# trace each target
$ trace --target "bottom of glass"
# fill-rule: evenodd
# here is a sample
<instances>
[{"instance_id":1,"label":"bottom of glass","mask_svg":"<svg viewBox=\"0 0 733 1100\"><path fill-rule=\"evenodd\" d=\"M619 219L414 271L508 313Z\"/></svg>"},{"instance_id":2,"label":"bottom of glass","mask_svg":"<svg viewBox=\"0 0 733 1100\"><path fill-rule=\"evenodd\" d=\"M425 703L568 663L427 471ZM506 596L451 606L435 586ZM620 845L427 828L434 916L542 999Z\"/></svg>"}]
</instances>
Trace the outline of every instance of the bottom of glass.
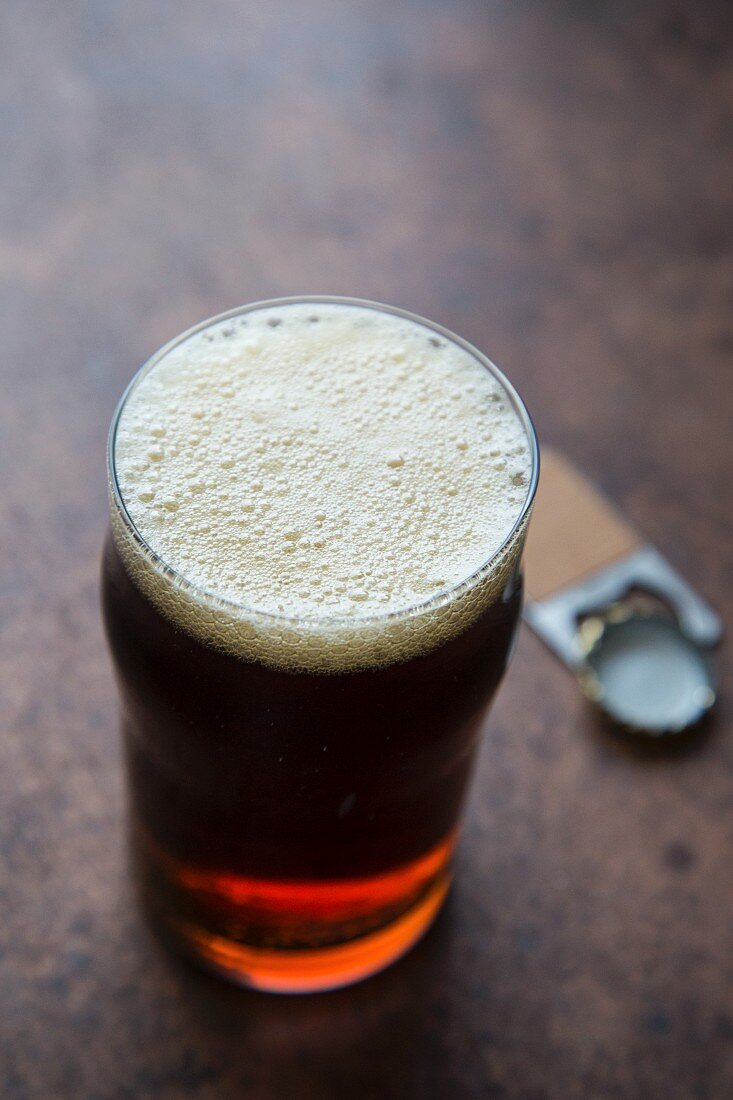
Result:
<instances>
[{"instance_id":1,"label":"bottom of glass","mask_svg":"<svg viewBox=\"0 0 733 1100\"><path fill-rule=\"evenodd\" d=\"M134 846L139 879L148 911L176 945L206 969L234 983L274 992L301 993L334 989L360 981L393 963L416 943L436 917L450 885L454 834L418 859L378 875L344 880L292 881L254 879L191 866L166 855L139 827Z\"/></svg>"},{"instance_id":2,"label":"bottom of glass","mask_svg":"<svg viewBox=\"0 0 733 1100\"><path fill-rule=\"evenodd\" d=\"M446 872L434 884L428 893L408 911L388 925L375 932L335 946L309 949L267 949L251 947L159 912L168 930L188 956L207 970L233 983L265 991L279 993L305 993L331 990L347 986L367 978L395 962L413 947L433 923L449 890L450 875Z\"/></svg>"}]
</instances>

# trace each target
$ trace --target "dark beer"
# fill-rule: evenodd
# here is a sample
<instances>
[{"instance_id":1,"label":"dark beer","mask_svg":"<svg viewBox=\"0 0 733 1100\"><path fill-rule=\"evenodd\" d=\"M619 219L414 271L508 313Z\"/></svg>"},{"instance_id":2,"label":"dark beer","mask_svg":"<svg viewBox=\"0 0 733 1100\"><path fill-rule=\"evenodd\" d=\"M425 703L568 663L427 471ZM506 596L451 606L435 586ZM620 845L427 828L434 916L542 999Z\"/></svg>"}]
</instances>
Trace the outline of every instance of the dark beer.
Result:
<instances>
[{"instance_id":1,"label":"dark beer","mask_svg":"<svg viewBox=\"0 0 733 1100\"><path fill-rule=\"evenodd\" d=\"M244 609L224 594L195 586L168 558L163 560L128 503L137 484L142 497L165 492L160 524L187 506L185 495L171 508L170 488L155 489L139 468L169 447L176 450L157 408L146 425L148 452L128 447L127 484L120 489L113 428L111 454L113 532L104 551L102 604L120 689L135 848L149 902L177 939L200 959L232 978L270 989L315 989L344 984L379 969L409 947L434 918L447 889L452 852L484 713L503 675L519 617L521 597L520 548L534 481L530 427L519 411L526 449L514 474L516 513L494 555L456 583L432 570L444 587L421 600L362 616L359 605L369 601L370 575L358 567L327 582L332 595L322 616L301 613L305 581L292 599L303 621L292 615L286 588L278 594L284 608ZM328 323L328 303L307 304L309 326ZM278 507L278 451L263 518ZM290 323L293 305L264 308L266 320ZM409 453L388 451L387 469L395 472L412 460ZM241 513L228 502L223 508L252 524L249 498ZM376 307L354 308L353 322L370 319ZM312 546L304 547L299 560L312 565ZM344 597L352 600L356 613L343 615ZM201 513L196 505L187 521L195 528ZM323 514L336 505L324 490ZM276 548L277 535L255 536ZM151 404L140 402L140 416L147 417ZM229 455L233 433L224 433ZM510 397L502 388L506 416Z\"/></svg>"}]
</instances>

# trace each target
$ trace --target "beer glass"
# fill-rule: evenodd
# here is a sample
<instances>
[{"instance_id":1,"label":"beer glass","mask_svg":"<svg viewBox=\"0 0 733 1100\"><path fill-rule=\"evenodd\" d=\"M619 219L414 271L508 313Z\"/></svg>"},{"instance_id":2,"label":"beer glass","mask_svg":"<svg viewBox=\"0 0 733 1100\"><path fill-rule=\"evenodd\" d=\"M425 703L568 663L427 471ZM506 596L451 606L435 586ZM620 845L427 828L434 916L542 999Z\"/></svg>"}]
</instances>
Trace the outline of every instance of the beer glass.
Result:
<instances>
[{"instance_id":1,"label":"beer glass","mask_svg":"<svg viewBox=\"0 0 733 1100\"><path fill-rule=\"evenodd\" d=\"M247 305L195 327L156 353L130 383L113 419L107 450L111 528L102 560L103 613L119 690L133 848L147 905L175 943L224 978L271 991L308 991L342 986L367 976L401 956L431 925L451 881L451 859L485 714L506 668L521 613L521 555L538 474L537 439L525 407L507 379L480 352L436 323L381 305L341 298L296 298ZM315 616L289 606L286 590L281 611L222 594L221 589L174 565L135 514L155 494L143 476L137 485L135 469L152 470L165 427L145 427L152 444L140 460L130 461L126 489L120 479L121 421L148 416L147 386L169 420L180 415L182 398L165 405L176 359L194 347L202 378L227 384L252 430L260 431L253 382L235 389L214 350L240 339L242 357L276 355L268 341L283 340L289 355L303 342L329 353L329 390L339 388L339 354L358 364L359 332L371 328L381 342L373 361L389 372L389 384L373 400L397 423L395 408L412 370L411 353L397 344L389 351L390 325L421 344L414 360L441 377L430 356L464 356L472 385L519 424L527 467L502 539L465 575L440 585L442 574L422 597L361 614L358 592L350 592L354 610L330 612L327 599ZM320 429L303 421L296 441L282 433L261 443L276 454L263 469L296 469L296 476L270 486L260 478L261 515L271 517L257 537L269 570L269 555L281 553L284 564L291 544L268 546L268 523L275 523L282 501L298 503L297 465L289 467L292 444L308 446L306 433ZM194 434L190 428L171 461L181 463L181 495L157 505L161 533L181 522L177 503L218 492L213 467L225 478L233 460L219 457L200 484L184 482L194 463ZM367 401L359 422L369 429L369 379L351 371L343 416L354 415L355 402ZM179 540L201 543L204 558L211 524L201 522L201 505ZM427 384L420 391L438 425L445 414L446 395ZM385 494L409 463L400 453L385 458ZM353 494L373 492L359 482L358 462L350 474L348 454L339 454L338 477L353 478ZM255 537L249 527L253 506L243 500L235 517L244 542ZM354 330L331 355L327 323L340 333L347 313ZM213 383L197 388L201 408L188 410L206 424ZM486 450L488 481L507 464L499 449ZM258 567L254 553L232 583ZM268 375L250 374L267 398ZM307 541L297 533L305 560L318 540ZM237 447L236 433L222 434L227 448ZM303 400L291 402L293 418L302 415ZM221 573L221 538L212 542ZM320 433L327 433L332 413L323 414ZM276 418L284 401L272 399ZM431 518L430 499L420 515Z\"/></svg>"}]
</instances>

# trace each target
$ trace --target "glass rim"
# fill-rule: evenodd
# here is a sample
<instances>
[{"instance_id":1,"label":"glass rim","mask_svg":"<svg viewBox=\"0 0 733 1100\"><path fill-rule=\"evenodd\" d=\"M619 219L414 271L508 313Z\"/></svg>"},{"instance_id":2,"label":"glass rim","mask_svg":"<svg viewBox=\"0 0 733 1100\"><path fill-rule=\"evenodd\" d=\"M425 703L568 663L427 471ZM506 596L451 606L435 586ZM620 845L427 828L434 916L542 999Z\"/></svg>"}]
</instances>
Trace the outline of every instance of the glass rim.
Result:
<instances>
[{"instance_id":1,"label":"glass rim","mask_svg":"<svg viewBox=\"0 0 733 1100\"><path fill-rule=\"evenodd\" d=\"M108 435L107 450L107 466L108 482L113 502L128 532L160 573L183 591L189 591L195 600L241 618L242 613L293 628L317 624L322 629L331 624L338 626L353 624L365 625L392 622L424 614L449 602L454 594L473 589L500 561L527 516L534 499L539 477L540 456L536 431L531 417L519 393L499 368L475 346L445 327L417 314L389 304L346 296L316 294L287 296L247 303L203 320L171 339L150 356L138 369L124 390L114 412ZM406 607L369 614L299 615L271 611L228 598L192 582L165 561L154 549L138 529L124 501L117 476L115 449L118 428L127 400L146 375L173 350L198 333L227 320L260 310L300 304L348 305L385 313L413 322L441 336L466 351L495 378L505 391L522 425L530 447L531 471L526 496L514 522L497 549L466 577Z\"/></svg>"}]
</instances>

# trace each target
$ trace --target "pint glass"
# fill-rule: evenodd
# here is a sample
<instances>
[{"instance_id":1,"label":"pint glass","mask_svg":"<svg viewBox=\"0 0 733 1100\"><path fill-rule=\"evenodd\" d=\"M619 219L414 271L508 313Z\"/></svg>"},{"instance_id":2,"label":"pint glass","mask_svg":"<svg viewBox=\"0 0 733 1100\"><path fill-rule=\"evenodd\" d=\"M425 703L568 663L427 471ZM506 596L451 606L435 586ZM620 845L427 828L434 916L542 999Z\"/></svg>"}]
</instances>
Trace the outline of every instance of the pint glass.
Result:
<instances>
[{"instance_id":1,"label":"pint glass","mask_svg":"<svg viewBox=\"0 0 733 1100\"><path fill-rule=\"evenodd\" d=\"M449 887L452 855L484 717L506 667L520 615L522 549L537 479L537 444L528 413L507 379L479 351L435 324L386 306L337 298L300 298L257 303L204 322L162 349L136 375L117 409L109 437L108 468L111 527L103 558L102 587L104 618L119 689L134 852L147 904L171 937L200 963L232 980L275 992L335 988L371 974L403 954L431 924Z\"/></svg>"}]
</instances>

